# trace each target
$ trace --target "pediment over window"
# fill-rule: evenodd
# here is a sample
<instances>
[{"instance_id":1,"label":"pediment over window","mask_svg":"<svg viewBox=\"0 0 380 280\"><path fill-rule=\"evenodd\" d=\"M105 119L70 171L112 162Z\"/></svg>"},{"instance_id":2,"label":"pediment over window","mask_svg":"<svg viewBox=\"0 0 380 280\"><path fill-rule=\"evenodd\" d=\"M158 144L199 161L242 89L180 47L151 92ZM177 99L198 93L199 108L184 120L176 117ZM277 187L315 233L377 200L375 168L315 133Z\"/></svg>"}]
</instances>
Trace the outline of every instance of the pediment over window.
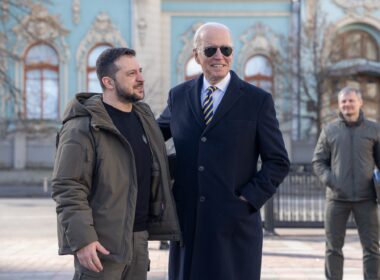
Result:
<instances>
[{"instance_id":1,"label":"pediment over window","mask_svg":"<svg viewBox=\"0 0 380 280\"><path fill-rule=\"evenodd\" d=\"M54 39L61 36L65 36L68 32L59 21L58 16L54 16L49 14L47 8L40 4L36 3L32 5L31 10L31 14L25 17L18 25L13 28L13 30L17 35L18 38L23 37L29 42L34 41L46 41Z\"/></svg>"},{"instance_id":2,"label":"pediment over window","mask_svg":"<svg viewBox=\"0 0 380 280\"><path fill-rule=\"evenodd\" d=\"M351 30L337 35L333 42L330 56L332 62L336 62L347 59L363 58L374 61L379 59L379 48L376 41L371 34L361 30Z\"/></svg>"},{"instance_id":3,"label":"pediment over window","mask_svg":"<svg viewBox=\"0 0 380 280\"><path fill-rule=\"evenodd\" d=\"M373 61L365 59L351 59L349 60L344 60L340 61L335 64L330 68L332 77L333 76L343 76L363 74L369 76L380 77L380 62Z\"/></svg>"}]
</instances>

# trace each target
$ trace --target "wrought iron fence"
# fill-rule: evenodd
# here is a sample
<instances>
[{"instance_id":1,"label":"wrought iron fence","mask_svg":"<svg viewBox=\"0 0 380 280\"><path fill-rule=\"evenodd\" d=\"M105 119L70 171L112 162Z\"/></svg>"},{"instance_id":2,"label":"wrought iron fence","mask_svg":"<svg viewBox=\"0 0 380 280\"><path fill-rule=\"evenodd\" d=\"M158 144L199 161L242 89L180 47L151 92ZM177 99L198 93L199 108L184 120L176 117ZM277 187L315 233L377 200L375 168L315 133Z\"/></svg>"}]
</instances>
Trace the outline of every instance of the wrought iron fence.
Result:
<instances>
[{"instance_id":1,"label":"wrought iron fence","mask_svg":"<svg viewBox=\"0 0 380 280\"><path fill-rule=\"evenodd\" d=\"M264 221L264 227L269 231L274 230L274 227L323 227L324 219L325 195L325 187L310 170L297 170L291 172L280 186L275 196L267 204L264 209L263 217ZM355 227L352 217L351 216L348 223L348 227Z\"/></svg>"},{"instance_id":2,"label":"wrought iron fence","mask_svg":"<svg viewBox=\"0 0 380 280\"><path fill-rule=\"evenodd\" d=\"M293 225L312 226L320 227L323 226L324 214L325 188L320 182L315 175L310 172L291 172L285 179L279 188L277 193L274 198L273 204L274 208L274 216L275 226L289 226Z\"/></svg>"}]
</instances>

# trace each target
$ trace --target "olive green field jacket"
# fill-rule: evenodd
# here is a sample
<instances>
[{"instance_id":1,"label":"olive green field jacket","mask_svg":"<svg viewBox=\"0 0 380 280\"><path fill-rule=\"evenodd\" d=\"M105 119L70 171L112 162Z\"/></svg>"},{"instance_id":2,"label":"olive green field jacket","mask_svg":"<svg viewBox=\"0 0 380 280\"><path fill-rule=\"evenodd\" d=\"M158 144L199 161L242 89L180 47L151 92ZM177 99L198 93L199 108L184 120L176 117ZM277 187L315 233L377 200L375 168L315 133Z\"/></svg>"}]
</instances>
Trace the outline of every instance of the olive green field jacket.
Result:
<instances>
[{"instance_id":1,"label":"olive green field jacket","mask_svg":"<svg viewBox=\"0 0 380 280\"><path fill-rule=\"evenodd\" d=\"M134 156L131 146L114 125L103 104L101 94L79 93L66 108L62 127L57 137L58 143L52 181L52 196L56 203L56 209L58 220L58 232L59 254L72 254L89 243L98 241L110 252L109 256L100 255L101 259L107 259L119 262L130 262L132 258L132 240L137 194L137 177ZM164 140L160 130L148 105L138 101L133 107L144 129L152 154L152 166L149 222L148 222L149 240L180 240L180 230L171 189L171 183Z\"/></svg>"}]
</instances>

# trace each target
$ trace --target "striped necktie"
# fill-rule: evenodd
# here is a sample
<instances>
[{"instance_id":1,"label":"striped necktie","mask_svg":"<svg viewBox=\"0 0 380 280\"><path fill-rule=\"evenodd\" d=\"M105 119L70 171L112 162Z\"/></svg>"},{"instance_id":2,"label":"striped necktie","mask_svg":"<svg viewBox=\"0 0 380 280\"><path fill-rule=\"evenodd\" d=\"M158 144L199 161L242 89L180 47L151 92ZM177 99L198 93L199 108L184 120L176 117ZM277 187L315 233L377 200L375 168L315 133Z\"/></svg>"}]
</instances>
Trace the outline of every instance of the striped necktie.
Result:
<instances>
[{"instance_id":1,"label":"striped necktie","mask_svg":"<svg viewBox=\"0 0 380 280\"><path fill-rule=\"evenodd\" d=\"M210 86L207 88L206 97L203 103L203 112L204 116L205 124L208 125L212 119L213 115L213 92L218 88L215 86Z\"/></svg>"}]
</instances>

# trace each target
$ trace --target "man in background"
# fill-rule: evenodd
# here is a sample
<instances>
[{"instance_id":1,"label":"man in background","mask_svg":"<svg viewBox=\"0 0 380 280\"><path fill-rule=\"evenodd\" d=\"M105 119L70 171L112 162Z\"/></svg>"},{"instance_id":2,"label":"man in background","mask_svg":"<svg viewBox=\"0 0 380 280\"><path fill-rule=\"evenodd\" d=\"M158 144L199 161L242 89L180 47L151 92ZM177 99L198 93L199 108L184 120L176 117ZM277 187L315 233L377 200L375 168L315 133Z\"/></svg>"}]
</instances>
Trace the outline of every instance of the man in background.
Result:
<instances>
[{"instance_id":1,"label":"man in background","mask_svg":"<svg viewBox=\"0 0 380 280\"><path fill-rule=\"evenodd\" d=\"M362 95L358 89L347 87L341 90L338 95L339 118L323 128L314 152L313 163L313 168L316 174L327 187L326 196L325 228L326 234L325 279L334 280L341 280L343 276L343 266L344 258L342 250L344 243L347 221L350 214L354 216L363 250L364 280L380 280L379 227L379 218L375 190L373 185L372 176L375 166L380 167L380 125L366 119L361 109L363 105Z\"/></svg>"}]
</instances>

